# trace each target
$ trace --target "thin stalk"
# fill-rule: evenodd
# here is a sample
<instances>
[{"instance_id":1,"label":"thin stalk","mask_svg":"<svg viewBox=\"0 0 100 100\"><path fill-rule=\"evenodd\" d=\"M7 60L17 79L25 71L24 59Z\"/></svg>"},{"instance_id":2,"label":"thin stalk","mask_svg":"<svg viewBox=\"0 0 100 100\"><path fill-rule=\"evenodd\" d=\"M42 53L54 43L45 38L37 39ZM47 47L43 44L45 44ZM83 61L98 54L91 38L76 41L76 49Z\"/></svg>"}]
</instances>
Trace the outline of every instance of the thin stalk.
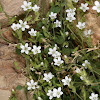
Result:
<instances>
[{"instance_id":1,"label":"thin stalk","mask_svg":"<svg viewBox=\"0 0 100 100\"><path fill-rule=\"evenodd\" d=\"M82 100L83 100L79 95L75 92L76 95Z\"/></svg>"},{"instance_id":2,"label":"thin stalk","mask_svg":"<svg viewBox=\"0 0 100 100\"><path fill-rule=\"evenodd\" d=\"M45 0L43 0L43 16L45 16Z\"/></svg>"}]
</instances>

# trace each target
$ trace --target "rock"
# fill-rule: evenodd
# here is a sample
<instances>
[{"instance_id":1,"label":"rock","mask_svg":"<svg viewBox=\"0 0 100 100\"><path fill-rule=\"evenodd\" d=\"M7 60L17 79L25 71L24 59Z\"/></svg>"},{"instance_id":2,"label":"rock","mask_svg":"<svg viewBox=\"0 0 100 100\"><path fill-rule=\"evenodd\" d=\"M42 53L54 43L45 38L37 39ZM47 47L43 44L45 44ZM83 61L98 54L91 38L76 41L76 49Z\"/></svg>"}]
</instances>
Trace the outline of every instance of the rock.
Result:
<instances>
[{"instance_id":1,"label":"rock","mask_svg":"<svg viewBox=\"0 0 100 100\"><path fill-rule=\"evenodd\" d=\"M21 8L21 4L22 5L24 0L0 0L0 2L2 6L5 13L0 13L0 22L2 26L2 27L6 27L8 24L9 20L8 19L12 17L16 15L19 15L24 13L23 9ZM44 0L45 2L45 12L46 14L50 6L50 0ZM38 4L40 7L42 14L43 12L43 0L39 0L38 3ZM9 17L9 18L7 17L8 15ZM56 0L52 0L54 1Z\"/></svg>"},{"instance_id":2,"label":"rock","mask_svg":"<svg viewBox=\"0 0 100 100\"><path fill-rule=\"evenodd\" d=\"M26 97L26 95L24 89L20 90L21 91L17 90L16 92L16 95L18 100L27 100ZM35 92L28 92L27 97L28 95L28 100L32 100L33 96L33 93Z\"/></svg>"},{"instance_id":3,"label":"rock","mask_svg":"<svg viewBox=\"0 0 100 100\"><path fill-rule=\"evenodd\" d=\"M25 67L25 61L23 57L16 54L15 50L17 49L13 46L11 44L10 46L5 44L6 45L0 45L0 99L3 100L8 100L9 96L11 92L10 92L12 88L17 87L15 86L20 85L24 86L26 82L26 78L22 72ZM14 64L15 60L17 62L20 69L16 69L15 65Z\"/></svg>"},{"instance_id":4,"label":"rock","mask_svg":"<svg viewBox=\"0 0 100 100\"><path fill-rule=\"evenodd\" d=\"M85 15L86 19L86 27L87 29L91 29L93 31L93 35L90 37L92 37L92 41L93 45L97 45L100 41L100 22L99 24L100 20L100 17L97 17L97 12L91 9L93 8L91 6L87 14Z\"/></svg>"},{"instance_id":5,"label":"rock","mask_svg":"<svg viewBox=\"0 0 100 100\"><path fill-rule=\"evenodd\" d=\"M19 73L25 66L25 61L23 57L18 55L17 55L15 51L16 51L15 47L11 46L13 47L9 46L11 47L7 46L3 45L5 46L1 46L0 49L0 68L2 65L3 69L4 67L7 68L5 67L10 68L16 69L14 68L16 68L14 64L14 62L17 62L20 69L19 68Z\"/></svg>"},{"instance_id":6,"label":"rock","mask_svg":"<svg viewBox=\"0 0 100 100\"><path fill-rule=\"evenodd\" d=\"M21 10L21 5L22 5L24 0L0 0L2 6L4 11L6 12L8 16L12 16L22 14L23 12L22 8Z\"/></svg>"},{"instance_id":7,"label":"rock","mask_svg":"<svg viewBox=\"0 0 100 100\"><path fill-rule=\"evenodd\" d=\"M0 14L0 22L2 25L2 27L6 27L8 24L8 17L4 14L6 13L9 17L16 16L14 15L19 15L25 12L21 9L21 5L22 5L24 0L0 0L0 2L2 6L5 13L1 13Z\"/></svg>"},{"instance_id":8,"label":"rock","mask_svg":"<svg viewBox=\"0 0 100 100\"><path fill-rule=\"evenodd\" d=\"M9 90L1 90L0 88L0 99L3 100L9 100L9 97L11 93Z\"/></svg>"},{"instance_id":9,"label":"rock","mask_svg":"<svg viewBox=\"0 0 100 100\"><path fill-rule=\"evenodd\" d=\"M8 24L8 19L5 15L5 13L0 13L0 22L1 26L7 26Z\"/></svg>"},{"instance_id":10,"label":"rock","mask_svg":"<svg viewBox=\"0 0 100 100\"><path fill-rule=\"evenodd\" d=\"M6 39L8 41L12 43L16 43L17 41L17 40L13 35L11 27L9 27L1 29L1 34L3 38L4 38L3 40L1 37L0 39L0 43L4 44L8 44L4 39Z\"/></svg>"}]
</instances>

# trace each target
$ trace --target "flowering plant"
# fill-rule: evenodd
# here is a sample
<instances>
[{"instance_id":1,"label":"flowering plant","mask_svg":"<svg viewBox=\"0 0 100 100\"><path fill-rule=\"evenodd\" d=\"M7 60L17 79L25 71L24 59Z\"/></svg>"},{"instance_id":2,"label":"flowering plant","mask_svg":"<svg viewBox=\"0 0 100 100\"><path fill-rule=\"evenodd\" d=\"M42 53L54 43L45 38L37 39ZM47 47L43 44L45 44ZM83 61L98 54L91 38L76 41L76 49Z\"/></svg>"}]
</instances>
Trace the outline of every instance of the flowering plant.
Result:
<instances>
[{"instance_id":1,"label":"flowering plant","mask_svg":"<svg viewBox=\"0 0 100 100\"><path fill-rule=\"evenodd\" d=\"M66 100L98 100L99 96L99 90L100 86L98 86L100 78L100 72L98 71L100 66L100 55L99 44L98 46L94 48L92 44L91 39L92 29L86 30L86 24L84 15L89 9L89 5L93 6L93 10L97 10L98 13L100 9L100 4L97 0L94 7L93 4L92 0L88 2L88 0L85 0L85 3L81 3L81 5L77 6L76 6L79 0L55 0L55 4L52 0L51 1L50 3L51 7L47 14L40 14L40 9L41 9L37 4L36 0L30 0L30 2L24 1L22 6L21 7L25 12L25 17L21 19L16 19L11 26L13 30L13 35L20 41L17 45L17 53L21 52L20 53L26 60L27 75L30 80L25 84L26 92L30 92L34 91L32 100ZM77 15L77 11L81 11L80 15ZM80 20L79 21L78 16L80 16Z\"/></svg>"}]
</instances>

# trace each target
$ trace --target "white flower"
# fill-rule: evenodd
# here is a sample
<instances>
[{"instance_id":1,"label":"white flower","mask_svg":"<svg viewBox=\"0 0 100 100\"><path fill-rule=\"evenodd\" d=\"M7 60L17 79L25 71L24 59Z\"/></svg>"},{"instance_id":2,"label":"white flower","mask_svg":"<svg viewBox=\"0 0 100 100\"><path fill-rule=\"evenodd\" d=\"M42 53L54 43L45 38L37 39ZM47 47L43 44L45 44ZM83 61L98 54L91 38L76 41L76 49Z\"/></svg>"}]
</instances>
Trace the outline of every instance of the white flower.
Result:
<instances>
[{"instance_id":1,"label":"white flower","mask_svg":"<svg viewBox=\"0 0 100 100\"><path fill-rule=\"evenodd\" d=\"M60 57L56 58L54 58L54 63L55 61L54 65L60 66L64 61L60 59L62 58Z\"/></svg>"},{"instance_id":2,"label":"white flower","mask_svg":"<svg viewBox=\"0 0 100 100\"><path fill-rule=\"evenodd\" d=\"M35 31L32 27L31 31L27 32L32 36L36 36L37 31Z\"/></svg>"},{"instance_id":3,"label":"white flower","mask_svg":"<svg viewBox=\"0 0 100 100\"><path fill-rule=\"evenodd\" d=\"M53 54L51 55L55 58L57 58L61 56L61 53L57 51Z\"/></svg>"},{"instance_id":4,"label":"white flower","mask_svg":"<svg viewBox=\"0 0 100 100\"><path fill-rule=\"evenodd\" d=\"M85 22L81 23L82 22L78 22L78 25L75 25L80 29L84 29L85 27Z\"/></svg>"},{"instance_id":5,"label":"white flower","mask_svg":"<svg viewBox=\"0 0 100 100\"><path fill-rule=\"evenodd\" d=\"M45 65L43 64L45 63L41 62L41 66Z\"/></svg>"},{"instance_id":6,"label":"white flower","mask_svg":"<svg viewBox=\"0 0 100 100\"><path fill-rule=\"evenodd\" d=\"M66 48L68 48L68 45L65 45Z\"/></svg>"},{"instance_id":7,"label":"white flower","mask_svg":"<svg viewBox=\"0 0 100 100\"><path fill-rule=\"evenodd\" d=\"M69 32L65 32L65 33L68 37L69 33Z\"/></svg>"},{"instance_id":8,"label":"white flower","mask_svg":"<svg viewBox=\"0 0 100 100\"><path fill-rule=\"evenodd\" d=\"M80 9L84 11L82 12L86 12L86 10L89 10L89 7L87 7L88 5L88 3L83 4L82 2L81 5Z\"/></svg>"},{"instance_id":9,"label":"white flower","mask_svg":"<svg viewBox=\"0 0 100 100\"><path fill-rule=\"evenodd\" d=\"M31 71L35 71L35 69L34 68L30 68Z\"/></svg>"},{"instance_id":10,"label":"white flower","mask_svg":"<svg viewBox=\"0 0 100 100\"><path fill-rule=\"evenodd\" d=\"M57 26L54 27L61 27L61 22L57 20L55 20L57 21L53 23Z\"/></svg>"},{"instance_id":11,"label":"white flower","mask_svg":"<svg viewBox=\"0 0 100 100\"><path fill-rule=\"evenodd\" d=\"M77 3L79 0L73 0L73 2Z\"/></svg>"},{"instance_id":12,"label":"white flower","mask_svg":"<svg viewBox=\"0 0 100 100\"><path fill-rule=\"evenodd\" d=\"M67 19L70 23L71 22L76 19L72 14L67 14L66 21Z\"/></svg>"},{"instance_id":13,"label":"white flower","mask_svg":"<svg viewBox=\"0 0 100 100\"><path fill-rule=\"evenodd\" d=\"M40 87L36 84L38 83L33 81L35 80L30 80L30 82L27 82L28 89L27 87L28 90L39 88Z\"/></svg>"},{"instance_id":14,"label":"white flower","mask_svg":"<svg viewBox=\"0 0 100 100\"><path fill-rule=\"evenodd\" d=\"M33 47L32 51L34 55L38 53L41 53L41 49L40 51L41 47L42 46L38 46L38 47L35 45L33 45Z\"/></svg>"},{"instance_id":15,"label":"white flower","mask_svg":"<svg viewBox=\"0 0 100 100\"><path fill-rule=\"evenodd\" d=\"M55 45L56 49L59 48L56 43Z\"/></svg>"},{"instance_id":16,"label":"white flower","mask_svg":"<svg viewBox=\"0 0 100 100\"><path fill-rule=\"evenodd\" d=\"M42 26L42 29L45 29L45 26Z\"/></svg>"},{"instance_id":17,"label":"white flower","mask_svg":"<svg viewBox=\"0 0 100 100\"><path fill-rule=\"evenodd\" d=\"M87 65L90 65L90 61L89 63L88 60L84 60L86 61L81 65L84 66L87 70Z\"/></svg>"},{"instance_id":18,"label":"white flower","mask_svg":"<svg viewBox=\"0 0 100 100\"><path fill-rule=\"evenodd\" d=\"M64 55L65 58L68 58L66 57L68 56Z\"/></svg>"},{"instance_id":19,"label":"white flower","mask_svg":"<svg viewBox=\"0 0 100 100\"><path fill-rule=\"evenodd\" d=\"M48 89L47 97L48 95L50 100L53 98L53 91L49 90Z\"/></svg>"},{"instance_id":20,"label":"white flower","mask_svg":"<svg viewBox=\"0 0 100 100\"><path fill-rule=\"evenodd\" d=\"M38 12L40 7L36 5L35 4L33 8L32 6L33 11Z\"/></svg>"},{"instance_id":21,"label":"white flower","mask_svg":"<svg viewBox=\"0 0 100 100\"><path fill-rule=\"evenodd\" d=\"M16 90L12 89L12 93L13 92Z\"/></svg>"},{"instance_id":22,"label":"white flower","mask_svg":"<svg viewBox=\"0 0 100 100\"><path fill-rule=\"evenodd\" d=\"M42 100L42 98L40 97L38 97L38 100Z\"/></svg>"},{"instance_id":23,"label":"white flower","mask_svg":"<svg viewBox=\"0 0 100 100\"><path fill-rule=\"evenodd\" d=\"M78 68L76 68L75 72L77 73L81 73L81 70Z\"/></svg>"},{"instance_id":24,"label":"white flower","mask_svg":"<svg viewBox=\"0 0 100 100\"><path fill-rule=\"evenodd\" d=\"M24 1L22 6L20 7L23 8L24 11L28 11L26 10L31 9L31 2Z\"/></svg>"},{"instance_id":25,"label":"white flower","mask_svg":"<svg viewBox=\"0 0 100 100\"><path fill-rule=\"evenodd\" d=\"M66 15L70 14L74 16L75 14L76 8L72 9L70 8L65 11L69 14Z\"/></svg>"},{"instance_id":26,"label":"white flower","mask_svg":"<svg viewBox=\"0 0 100 100\"><path fill-rule=\"evenodd\" d=\"M81 77L80 75L80 79L83 80L84 80L82 75Z\"/></svg>"},{"instance_id":27,"label":"white flower","mask_svg":"<svg viewBox=\"0 0 100 100\"><path fill-rule=\"evenodd\" d=\"M92 34L93 34L91 30L90 28L90 30L86 30L83 32L86 37L87 37Z\"/></svg>"},{"instance_id":28,"label":"white flower","mask_svg":"<svg viewBox=\"0 0 100 100\"><path fill-rule=\"evenodd\" d=\"M53 91L53 96L59 98L60 98L60 96L64 93L61 91L61 87L57 88L59 89L54 88Z\"/></svg>"},{"instance_id":29,"label":"white flower","mask_svg":"<svg viewBox=\"0 0 100 100\"><path fill-rule=\"evenodd\" d=\"M52 20L56 18L57 14L58 13L55 13L51 12L49 16Z\"/></svg>"},{"instance_id":30,"label":"white flower","mask_svg":"<svg viewBox=\"0 0 100 100\"><path fill-rule=\"evenodd\" d=\"M20 24L17 24L13 23L11 27L15 32L17 30L21 27Z\"/></svg>"},{"instance_id":31,"label":"white flower","mask_svg":"<svg viewBox=\"0 0 100 100\"><path fill-rule=\"evenodd\" d=\"M95 1L95 7L94 5L92 9L94 10L97 10L98 14L100 11L100 5L99 1Z\"/></svg>"},{"instance_id":32,"label":"white flower","mask_svg":"<svg viewBox=\"0 0 100 100\"><path fill-rule=\"evenodd\" d=\"M72 79L67 76L66 75L64 80L63 78L62 81L64 86L67 85L69 86L71 81L71 80Z\"/></svg>"},{"instance_id":33,"label":"white flower","mask_svg":"<svg viewBox=\"0 0 100 100\"><path fill-rule=\"evenodd\" d=\"M49 49L49 50L48 54L50 55L54 55L56 51L56 47L52 48L54 49L50 48Z\"/></svg>"},{"instance_id":34,"label":"white flower","mask_svg":"<svg viewBox=\"0 0 100 100\"><path fill-rule=\"evenodd\" d=\"M90 95L89 99L94 100L98 100L98 94L91 93L91 97Z\"/></svg>"},{"instance_id":35,"label":"white flower","mask_svg":"<svg viewBox=\"0 0 100 100\"><path fill-rule=\"evenodd\" d=\"M19 20L19 22L21 26L22 31L25 31L25 27L27 29L29 29L29 25L27 25L27 21L23 22L22 20Z\"/></svg>"},{"instance_id":36,"label":"white flower","mask_svg":"<svg viewBox=\"0 0 100 100\"><path fill-rule=\"evenodd\" d=\"M50 78L51 80L54 76L50 71L47 75L47 73L44 73L44 77L43 80L47 80L45 81L50 82Z\"/></svg>"},{"instance_id":37,"label":"white flower","mask_svg":"<svg viewBox=\"0 0 100 100\"><path fill-rule=\"evenodd\" d=\"M22 53L26 52L24 53L28 54L29 52L30 49L31 51L31 47L28 47L28 43L26 43L25 46L21 44L20 48L22 49L21 52Z\"/></svg>"}]
</instances>

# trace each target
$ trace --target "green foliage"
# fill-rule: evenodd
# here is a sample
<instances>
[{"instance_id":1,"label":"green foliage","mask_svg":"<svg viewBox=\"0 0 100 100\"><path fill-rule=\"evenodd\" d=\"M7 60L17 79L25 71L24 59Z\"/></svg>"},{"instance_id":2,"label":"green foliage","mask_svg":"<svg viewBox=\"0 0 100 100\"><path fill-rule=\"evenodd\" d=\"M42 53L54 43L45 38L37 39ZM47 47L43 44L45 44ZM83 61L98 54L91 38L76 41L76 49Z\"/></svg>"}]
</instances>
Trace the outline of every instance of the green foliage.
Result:
<instances>
[{"instance_id":1,"label":"green foliage","mask_svg":"<svg viewBox=\"0 0 100 100\"><path fill-rule=\"evenodd\" d=\"M16 90L21 90L23 87L20 85L19 84L16 88Z\"/></svg>"},{"instance_id":2,"label":"green foliage","mask_svg":"<svg viewBox=\"0 0 100 100\"><path fill-rule=\"evenodd\" d=\"M30 27L31 28L24 30L26 31L22 31L21 28L15 31L13 31L13 35L18 39L18 44L16 50L17 55L21 55L25 58L26 62L26 73L25 73L28 79L32 80L32 79L41 87L29 90L34 93L33 98L33 100L37 100L39 96L40 97L44 100L49 100L49 97L47 96L48 90L53 90L54 88L58 89L57 88L61 87L61 91L63 92L63 95L58 98L54 98L51 100L89 100L89 97L92 92L99 94L100 86L99 87L100 81L100 55L99 44L95 49L91 42L91 37L85 37L83 33L84 29L80 30L82 29L77 28L75 23L79 21L84 22L85 20L84 14L82 11L78 16L79 18L77 19L77 15L75 15L76 19L76 22L72 22L67 21L66 18L66 9L76 7L77 11L76 12L80 11L80 9L75 6L77 5L71 1L73 0L56 0L55 3L51 3L51 7L47 14L46 14L42 16L42 14L38 12L34 12L31 10L25 11L25 15L22 19L23 21L27 21L27 22ZM29 53L21 53L22 48L20 47L22 44L24 47L26 43L28 43L28 47L32 47L30 48L33 49L33 45L37 46L41 46L41 52L39 53L33 54L33 50L29 50ZM49 81L51 82L47 82L46 80L43 80L44 76L44 73L48 73L50 72L55 76ZM70 85L64 86L62 81L66 76L71 79ZM18 85L15 90L20 90L24 87L26 95L28 99L27 95L29 91L27 90L28 86L29 85L22 86ZM10 21L10 24L14 23L18 23L18 18L13 17ZM51 12L56 13L57 13L56 19L52 19L49 16ZM63 61L64 62L59 65L55 64L55 59L58 60L59 57L61 57L61 61ZM37 31L35 36L30 35L29 32L32 28ZM55 23L57 18L61 23L61 27L56 27ZM52 52L52 55L48 53L50 50L54 49L55 47L57 52ZM34 5L39 1L37 0L31 0L33 6ZM18 70L19 67L17 62L13 62ZM85 0L89 5L93 5L91 4L94 2ZM54 58L55 54L57 53L61 55L57 58ZM15 95L10 99L12 100L16 100ZM78 74L76 71L77 67L78 69L79 67L80 71ZM45 4L44 3L43 12L44 13ZM85 62L87 59L88 63L86 65ZM67 31L70 34L66 34ZM46 18L43 17L46 16ZM37 52L37 50L34 51Z\"/></svg>"}]
</instances>

